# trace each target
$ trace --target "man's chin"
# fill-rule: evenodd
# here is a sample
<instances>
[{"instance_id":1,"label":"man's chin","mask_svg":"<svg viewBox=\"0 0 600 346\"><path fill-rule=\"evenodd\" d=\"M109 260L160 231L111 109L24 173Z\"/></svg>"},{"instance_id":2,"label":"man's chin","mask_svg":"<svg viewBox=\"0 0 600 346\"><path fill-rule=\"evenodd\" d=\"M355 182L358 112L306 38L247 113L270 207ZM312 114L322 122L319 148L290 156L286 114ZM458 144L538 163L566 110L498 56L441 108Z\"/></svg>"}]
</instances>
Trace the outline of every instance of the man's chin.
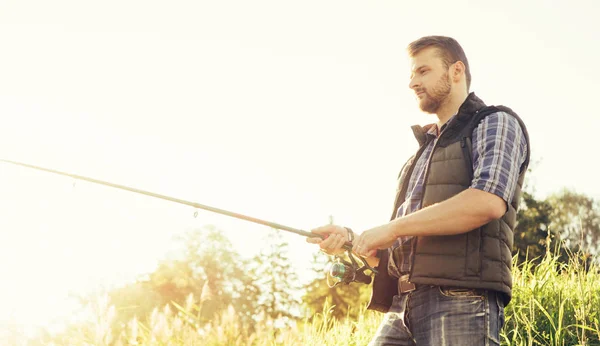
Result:
<instances>
[{"instance_id":1,"label":"man's chin","mask_svg":"<svg viewBox=\"0 0 600 346\"><path fill-rule=\"evenodd\" d=\"M419 103L419 107L423 112L431 114L435 114L437 110L437 109L434 104L433 106L431 103L425 102L423 102L423 101Z\"/></svg>"}]
</instances>

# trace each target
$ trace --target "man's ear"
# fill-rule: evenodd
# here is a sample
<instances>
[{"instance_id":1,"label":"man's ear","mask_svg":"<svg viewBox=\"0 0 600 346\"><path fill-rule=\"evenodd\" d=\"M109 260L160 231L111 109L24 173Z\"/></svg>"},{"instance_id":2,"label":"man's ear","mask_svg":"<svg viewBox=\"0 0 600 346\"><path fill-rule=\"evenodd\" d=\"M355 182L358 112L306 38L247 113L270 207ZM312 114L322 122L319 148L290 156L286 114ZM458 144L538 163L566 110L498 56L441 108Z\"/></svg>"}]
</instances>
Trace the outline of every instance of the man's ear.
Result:
<instances>
[{"instance_id":1,"label":"man's ear","mask_svg":"<svg viewBox=\"0 0 600 346\"><path fill-rule=\"evenodd\" d=\"M452 78L454 82L459 82L461 78L463 78L465 74L465 69L466 69L464 64L462 61L458 61L452 65Z\"/></svg>"}]
</instances>

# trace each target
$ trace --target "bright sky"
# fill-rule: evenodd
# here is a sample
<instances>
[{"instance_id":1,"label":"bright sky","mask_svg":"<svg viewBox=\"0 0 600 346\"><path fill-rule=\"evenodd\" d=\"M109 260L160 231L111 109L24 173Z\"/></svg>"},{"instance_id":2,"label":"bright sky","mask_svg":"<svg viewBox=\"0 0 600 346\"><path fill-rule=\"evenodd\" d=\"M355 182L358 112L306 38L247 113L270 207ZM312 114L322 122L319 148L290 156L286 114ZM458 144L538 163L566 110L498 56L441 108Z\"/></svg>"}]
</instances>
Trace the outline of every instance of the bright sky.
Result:
<instances>
[{"instance_id":1,"label":"bright sky","mask_svg":"<svg viewBox=\"0 0 600 346\"><path fill-rule=\"evenodd\" d=\"M589 153L597 145L591 132L600 125L600 115L592 101L597 98L600 25L596 22L600 7L593 1L506 1L502 2L438 1L424 2L378 1L114 1L0 1L0 157L89 176L223 208L308 230L327 222L328 215L358 231L386 222L391 211L397 173L406 158L417 148L409 126L436 121L433 116L420 113L408 85L408 66L404 48L409 42L424 35L439 34L455 37L467 52L473 77L472 89L489 104L505 104L520 114L529 128L535 165L531 180L540 198L565 186L600 199L595 160ZM41 324L66 313L64 299L67 294L115 284L148 270L166 253L172 235L210 223L226 230L237 250L248 256L257 252L268 229L203 212L195 219L191 208L90 184L0 163L0 302L0 323ZM302 269L315 249L290 233L295 264Z\"/></svg>"}]
</instances>

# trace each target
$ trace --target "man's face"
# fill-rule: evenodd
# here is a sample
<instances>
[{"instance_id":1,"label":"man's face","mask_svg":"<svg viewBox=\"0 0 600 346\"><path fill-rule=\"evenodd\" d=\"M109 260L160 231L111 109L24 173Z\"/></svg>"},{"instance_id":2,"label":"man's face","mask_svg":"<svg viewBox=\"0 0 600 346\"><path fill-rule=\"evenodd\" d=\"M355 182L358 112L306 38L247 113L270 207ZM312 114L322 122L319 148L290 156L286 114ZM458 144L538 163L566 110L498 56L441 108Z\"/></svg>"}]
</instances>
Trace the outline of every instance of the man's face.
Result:
<instances>
[{"instance_id":1,"label":"man's face","mask_svg":"<svg viewBox=\"0 0 600 346\"><path fill-rule=\"evenodd\" d=\"M448 71L445 67L441 57L438 56L436 48L426 48L421 51L410 59L411 69L410 83L409 86L415 92L419 102L419 106L422 111L433 114L437 112L441 105L445 103L452 91L452 85Z\"/></svg>"}]
</instances>

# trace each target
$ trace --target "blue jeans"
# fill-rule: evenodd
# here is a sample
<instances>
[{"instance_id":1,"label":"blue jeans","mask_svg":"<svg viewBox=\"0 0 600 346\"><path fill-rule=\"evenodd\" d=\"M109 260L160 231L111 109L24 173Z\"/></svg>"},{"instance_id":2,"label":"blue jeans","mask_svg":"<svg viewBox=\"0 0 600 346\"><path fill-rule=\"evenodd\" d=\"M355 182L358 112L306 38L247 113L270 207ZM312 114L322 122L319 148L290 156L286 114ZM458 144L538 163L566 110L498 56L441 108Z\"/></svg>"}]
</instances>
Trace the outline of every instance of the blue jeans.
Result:
<instances>
[{"instance_id":1,"label":"blue jeans","mask_svg":"<svg viewBox=\"0 0 600 346\"><path fill-rule=\"evenodd\" d=\"M504 304L501 295L494 291L434 286L421 286L414 291L395 296L391 307L369 345L413 345L423 346L427 345L444 346L500 345L499 333L504 323Z\"/></svg>"}]
</instances>

